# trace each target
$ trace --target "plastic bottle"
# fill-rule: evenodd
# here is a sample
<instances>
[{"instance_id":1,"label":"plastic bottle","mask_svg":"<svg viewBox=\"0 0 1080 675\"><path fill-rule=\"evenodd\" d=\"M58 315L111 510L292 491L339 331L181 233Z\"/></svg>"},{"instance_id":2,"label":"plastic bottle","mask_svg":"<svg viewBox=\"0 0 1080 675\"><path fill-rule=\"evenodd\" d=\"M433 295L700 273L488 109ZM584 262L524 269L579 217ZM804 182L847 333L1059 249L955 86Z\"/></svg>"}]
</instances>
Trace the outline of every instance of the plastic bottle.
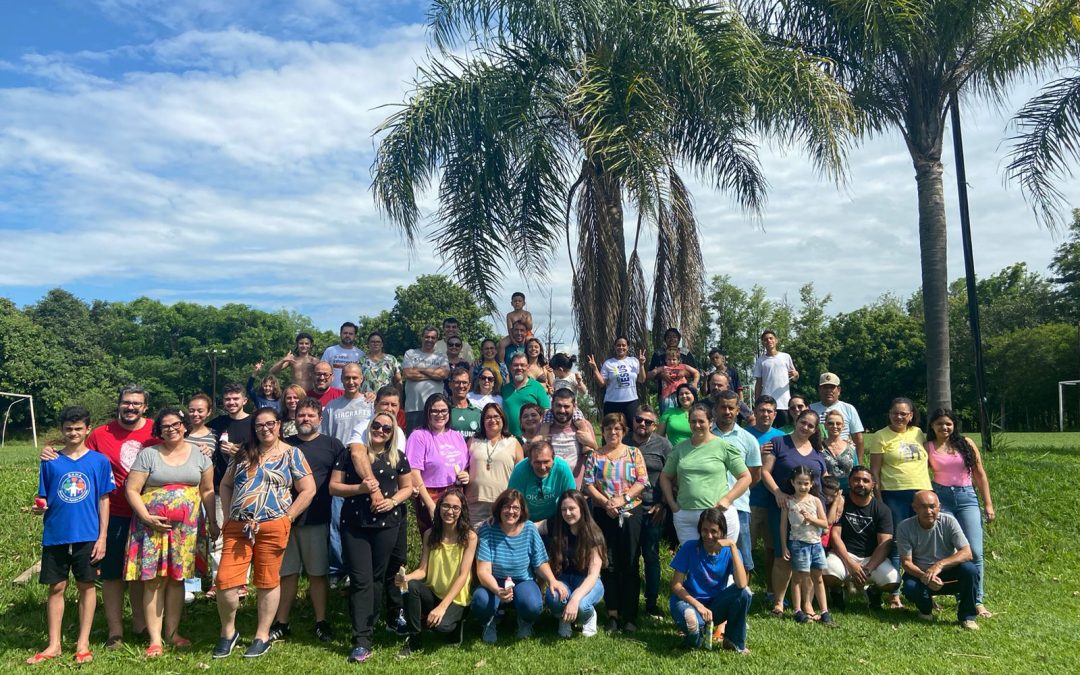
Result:
<instances>
[{"instance_id":1,"label":"plastic bottle","mask_svg":"<svg viewBox=\"0 0 1080 675\"><path fill-rule=\"evenodd\" d=\"M408 582L403 580L406 574L406 569L404 565L402 565L399 570L398 575L400 579L398 583L398 588L401 594L404 595L408 592Z\"/></svg>"},{"instance_id":2,"label":"plastic bottle","mask_svg":"<svg viewBox=\"0 0 1080 675\"><path fill-rule=\"evenodd\" d=\"M710 650L713 649L714 633L714 624L711 620L705 625L704 642L705 648Z\"/></svg>"}]
</instances>

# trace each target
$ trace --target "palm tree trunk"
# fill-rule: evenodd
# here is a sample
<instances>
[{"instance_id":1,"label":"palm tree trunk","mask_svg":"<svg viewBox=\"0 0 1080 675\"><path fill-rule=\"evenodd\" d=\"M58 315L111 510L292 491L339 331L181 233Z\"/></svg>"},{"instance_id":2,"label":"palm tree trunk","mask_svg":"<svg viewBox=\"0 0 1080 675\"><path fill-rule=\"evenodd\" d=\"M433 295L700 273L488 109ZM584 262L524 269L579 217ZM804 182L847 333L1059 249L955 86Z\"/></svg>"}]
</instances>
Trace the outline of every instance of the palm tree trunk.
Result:
<instances>
[{"instance_id":1,"label":"palm tree trunk","mask_svg":"<svg viewBox=\"0 0 1080 675\"><path fill-rule=\"evenodd\" d=\"M950 348L947 293L948 285L947 260L947 232L942 179L942 164L939 157L929 158L912 152L917 184L923 304L928 396L927 400L928 410L944 407L951 409Z\"/></svg>"}]
</instances>

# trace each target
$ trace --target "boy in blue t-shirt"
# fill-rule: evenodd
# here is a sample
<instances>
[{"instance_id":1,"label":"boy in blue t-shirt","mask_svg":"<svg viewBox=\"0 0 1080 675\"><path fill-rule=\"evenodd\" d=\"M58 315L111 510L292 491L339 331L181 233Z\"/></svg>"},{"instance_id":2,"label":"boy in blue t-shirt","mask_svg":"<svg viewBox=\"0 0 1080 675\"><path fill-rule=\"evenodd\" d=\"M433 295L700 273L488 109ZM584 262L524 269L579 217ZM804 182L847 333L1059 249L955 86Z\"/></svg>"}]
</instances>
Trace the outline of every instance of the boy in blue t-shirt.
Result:
<instances>
[{"instance_id":1,"label":"boy in blue t-shirt","mask_svg":"<svg viewBox=\"0 0 1080 675\"><path fill-rule=\"evenodd\" d=\"M104 455L89 450L84 443L91 431L89 411L81 406L69 406L60 413L60 425L66 442L58 458L40 465L38 496L32 510L35 515L44 515L40 582L49 586L47 605L48 647L27 660L31 665L55 658L61 654L61 629L64 610L64 595L69 574L74 574L79 591L79 633L74 661L78 664L90 663L93 658L89 645L89 636L95 611L97 564L104 556L109 510L109 494L116 488L109 460Z\"/></svg>"}]
</instances>

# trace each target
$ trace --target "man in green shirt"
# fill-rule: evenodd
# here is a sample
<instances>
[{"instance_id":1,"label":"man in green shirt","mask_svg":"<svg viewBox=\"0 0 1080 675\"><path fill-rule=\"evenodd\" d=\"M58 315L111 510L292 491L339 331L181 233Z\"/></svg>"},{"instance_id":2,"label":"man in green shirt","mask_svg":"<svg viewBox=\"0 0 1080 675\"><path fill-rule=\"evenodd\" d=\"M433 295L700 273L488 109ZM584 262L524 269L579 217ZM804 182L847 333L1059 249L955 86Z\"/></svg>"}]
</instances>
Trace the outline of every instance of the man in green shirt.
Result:
<instances>
[{"instance_id":1,"label":"man in green shirt","mask_svg":"<svg viewBox=\"0 0 1080 675\"><path fill-rule=\"evenodd\" d=\"M516 464L509 479L508 487L520 491L524 496L529 512L529 520L537 524L541 534L545 533L545 521L557 514L559 497L567 490L576 488L576 483L570 467L563 459L554 456L554 449L548 441L534 441L526 450L526 458Z\"/></svg>"},{"instance_id":2,"label":"man in green shirt","mask_svg":"<svg viewBox=\"0 0 1080 675\"><path fill-rule=\"evenodd\" d=\"M528 357L523 353L513 355L510 364L510 375L511 381L503 386L501 392L503 399L503 408L509 420L509 429L512 435L520 437L521 429L519 416L521 407L530 402L538 404L544 411L551 407L551 401L543 385L526 374L528 363Z\"/></svg>"},{"instance_id":3,"label":"man in green shirt","mask_svg":"<svg viewBox=\"0 0 1080 675\"><path fill-rule=\"evenodd\" d=\"M471 388L472 381L470 373L466 368L455 368L451 374L449 382L451 403L450 416L450 427L467 439L479 432L481 420L481 410L468 399L468 394Z\"/></svg>"}]
</instances>

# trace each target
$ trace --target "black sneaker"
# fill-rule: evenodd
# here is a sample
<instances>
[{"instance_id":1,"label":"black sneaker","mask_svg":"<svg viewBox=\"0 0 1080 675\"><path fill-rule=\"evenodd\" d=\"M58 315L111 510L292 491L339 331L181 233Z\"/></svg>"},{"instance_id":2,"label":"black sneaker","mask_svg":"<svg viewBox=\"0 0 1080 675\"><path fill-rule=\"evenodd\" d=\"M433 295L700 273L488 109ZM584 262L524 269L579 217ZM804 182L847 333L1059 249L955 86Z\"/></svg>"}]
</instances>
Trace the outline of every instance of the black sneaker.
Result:
<instances>
[{"instance_id":1,"label":"black sneaker","mask_svg":"<svg viewBox=\"0 0 1080 675\"><path fill-rule=\"evenodd\" d=\"M619 630L617 618L613 617L609 617L605 627L605 630L610 633L615 633Z\"/></svg>"},{"instance_id":2,"label":"black sneaker","mask_svg":"<svg viewBox=\"0 0 1080 675\"><path fill-rule=\"evenodd\" d=\"M331 642L334 638L332 627L329 622L324 620L316 623L314 629L314 633L317 639L321 642Z\"/></svg>"},{"instance_id":3,"label":"black sneaker","mask_svg":"<svg viewBox=\"0 0 1080 675\"><path fill-rule=\"evenodd\" d=\"M410 657L413 653L421 650L422 645L417 636L410 636L409 638L401 648L397 654L397 658L404 659Z\"/></svg>"},{"instance_id":4,"label":"black sneaker","mask_svg":"<svg viewBox=\"0 0 1080 675\"><path fill-rule=\"evenodd\" d=\"M390 633L401 636L408 636L408 628L406 620L404 616L404 611L400 610L396 619L386 623L386 630Z\"/></svg>"},{"instance_id":5,"label":"black sneaker","mask_svg":"<svg viewBox=\"0 0 1080 675\"><path fill-rule=\"evenodd\" d=\"M217 644L212 653L212 658L218 659L230 656L238 641L239 637L239 633L238 631L230 638L219 638Z\"/></svg>"},{"instance_id":6,"label":"black sneaker","mask_svg":"<svg viewBox=\"0 0 1080 675\"><path fill-rule=\"evenodd\" d=\"M883 606L883 594L879 591L873 591L868 589L866 592L866 596L868 601L869 609L873 611L881 610Z\"/></svg>"},{"instance_id":7,"label":"black sneaker","mask_svg":"<svg viewBox=\"0 0 1080 675\"><path fill-rule=\"evenodd\" d=\"M269 637L268 642L280 641L285 639L292 633L289 624L276 621L274 621L269 630Z\"/></svg>"},{"instance_id":8,"label":"black sneaker","mask_svg":"<svg viewBox=\"0 0 1080 675\"><path fill-rule=\"evenodd\" d=\"M846 597L843 588L834 588L830 589L829 598L829 606L839 611L846 611Z\"/></svg>"},{"instance_id":9,"label":"black sneaker","mask_svg":"<svg viewBox=\"0 0 1080 675\"><path fill-rule=\"evenodd\" d=\"M260 657L267 653L270 650L273 643L269 641L265 641L256 638L252 642L244 654L244 658L255 658Z\"/></svg>"}]
</instances>

